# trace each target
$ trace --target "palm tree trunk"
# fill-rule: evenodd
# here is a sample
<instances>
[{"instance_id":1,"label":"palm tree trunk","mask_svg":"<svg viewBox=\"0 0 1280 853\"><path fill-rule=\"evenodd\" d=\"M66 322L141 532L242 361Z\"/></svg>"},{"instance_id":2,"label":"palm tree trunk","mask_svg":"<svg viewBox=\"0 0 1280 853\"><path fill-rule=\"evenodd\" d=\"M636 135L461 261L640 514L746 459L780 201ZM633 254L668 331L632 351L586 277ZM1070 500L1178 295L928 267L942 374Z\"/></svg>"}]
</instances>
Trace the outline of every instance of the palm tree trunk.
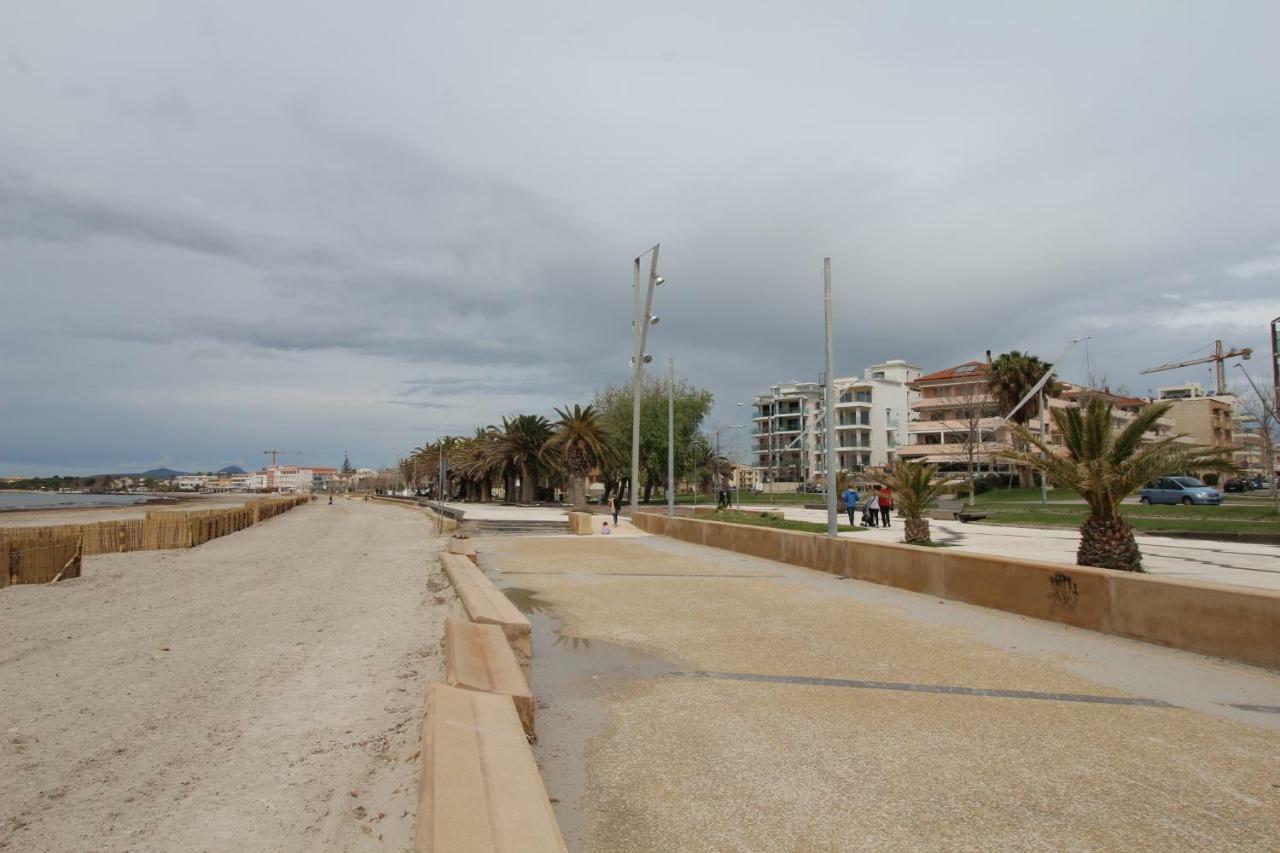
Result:
<instances>
[{"instance_id":1,"label":"palm tree trunk","mask_svg":"<svg viewBox=\"0 0 1280 853\"><path fill-rule=\"evenodd\" d=\"M534 481L527 467L521 467L521 503L530 504L534 502L535 493L534 490Z\"/></svg>"},{"instance_id":2,"label":"palm tree trunk","mask_svg":"<svg viewBox=\"0 0 1280 853\"><path fill-rule=\"evenodd\" d=\"M909 518L905 520L904 529L904 538L907 543L927 543L931 542L931 536L928 518Z\"/></svg>"},{"instance_id":3,"label":"palm tree trunk","mask_svg":"<svg viewBox=\"0 0 1280 853\"><path fill-rule=\"evenodd\" d=\"M1077 565L1138 572L1142 571L1140 551L1136 543L1131 526L1120 516L1102 517L1091 516L1080 528L1081 540L1077 553Z\"/></svg>"},{"instance_id":4,"label":"palm tree trunk","mask_svg":"<svg viewBox=\"0 0 1280 853\"><path fill-rule=\"evenodd\" d=\"M578 511L586 511L585 484L585 476L577 473L570 473L570 489L571 503L574 509Z\"/></svg>"}]
</instances>

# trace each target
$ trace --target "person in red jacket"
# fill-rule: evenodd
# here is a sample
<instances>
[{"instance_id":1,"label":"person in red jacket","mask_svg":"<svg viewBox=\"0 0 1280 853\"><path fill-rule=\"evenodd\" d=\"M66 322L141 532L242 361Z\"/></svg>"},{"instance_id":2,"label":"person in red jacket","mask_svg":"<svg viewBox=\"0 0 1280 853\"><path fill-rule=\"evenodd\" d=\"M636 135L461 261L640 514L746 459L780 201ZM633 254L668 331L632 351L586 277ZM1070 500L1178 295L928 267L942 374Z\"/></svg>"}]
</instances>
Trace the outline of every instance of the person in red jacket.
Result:
<instances>
[{"instance_id":1,"label":"person in red jacket","mask_svg":"<svg viewBox=\"0 0 1280 853\"><path fill-rule=\"evenodd\" d=\"M886 528L890 527L890 514L893 507L893 496L891 488L885 484L880 490L879 495L879 504L882 526Z\"/></svg>"}]
</instances>

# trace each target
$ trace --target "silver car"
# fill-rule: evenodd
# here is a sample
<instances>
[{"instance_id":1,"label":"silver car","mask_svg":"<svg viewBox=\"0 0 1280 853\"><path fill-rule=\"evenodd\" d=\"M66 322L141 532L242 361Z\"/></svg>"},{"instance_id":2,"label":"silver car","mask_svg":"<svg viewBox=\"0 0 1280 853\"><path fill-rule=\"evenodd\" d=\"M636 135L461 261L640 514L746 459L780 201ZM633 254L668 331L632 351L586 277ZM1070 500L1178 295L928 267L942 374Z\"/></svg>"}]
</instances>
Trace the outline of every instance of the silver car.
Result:
<instances>
[{"instance_id":1,"label":"silver car","mask_svg":"<svg viewBox=\"0 0 1280 853\"><path fill-rule=\"evenodd\" d=\"M1223 495L1217 489L1208 486L1197 478L1185 476L1172 476L1157 479L1142 489L1140 493L1140 503L1147 504L1220 505L1223 501Z\"/></svg>"}]
</instances>

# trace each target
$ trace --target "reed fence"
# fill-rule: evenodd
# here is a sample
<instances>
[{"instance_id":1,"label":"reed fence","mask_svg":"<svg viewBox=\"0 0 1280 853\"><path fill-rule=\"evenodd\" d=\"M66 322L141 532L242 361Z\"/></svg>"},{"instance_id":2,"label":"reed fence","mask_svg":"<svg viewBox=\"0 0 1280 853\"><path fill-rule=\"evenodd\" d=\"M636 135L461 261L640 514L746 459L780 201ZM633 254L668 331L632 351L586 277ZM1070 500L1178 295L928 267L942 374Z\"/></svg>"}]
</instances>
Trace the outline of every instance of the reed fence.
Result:
<instances>
[{"instance_id":1,"label":"reed fence","mask_svg":"<svg viewBox=\"0 0 1280 853\"><path fill-rule=\"evenodd\" d=\"M126 551L189 548L246 528L308 502L311 498L305 494L252 502L242 507L197 511L150 510L143 518L93 523L6 528L0 529L0 587L22 583L45 583L52 580L79 576L82 556Z\"/></svg>"}]
</instances>

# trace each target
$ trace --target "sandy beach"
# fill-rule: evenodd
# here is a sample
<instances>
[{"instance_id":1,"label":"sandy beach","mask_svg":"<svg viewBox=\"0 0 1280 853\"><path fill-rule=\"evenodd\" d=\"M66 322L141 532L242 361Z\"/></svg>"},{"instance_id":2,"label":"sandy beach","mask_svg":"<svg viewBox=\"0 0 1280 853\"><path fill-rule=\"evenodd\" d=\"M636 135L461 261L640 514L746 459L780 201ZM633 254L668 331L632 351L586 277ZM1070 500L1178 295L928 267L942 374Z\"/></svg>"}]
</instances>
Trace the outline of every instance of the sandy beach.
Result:
<instances>
[{"instance_id":1,"label":"sandy beach","mask_svg":"<svg viewBox=\"0 0 1280 853\"><path fill-rule=\"evenodd\" d=\"M339 501L333 506L318 502L194 549L86 557L83 577L54 586L21 586L0 590L0 802L4 803L0 848L28 851L327 850L410 850L416 813L417 753L424 686L442 676L442 621L457 605L432 556L439 547L420 514L381 504Z\"/></svg>"}]
</instances>

